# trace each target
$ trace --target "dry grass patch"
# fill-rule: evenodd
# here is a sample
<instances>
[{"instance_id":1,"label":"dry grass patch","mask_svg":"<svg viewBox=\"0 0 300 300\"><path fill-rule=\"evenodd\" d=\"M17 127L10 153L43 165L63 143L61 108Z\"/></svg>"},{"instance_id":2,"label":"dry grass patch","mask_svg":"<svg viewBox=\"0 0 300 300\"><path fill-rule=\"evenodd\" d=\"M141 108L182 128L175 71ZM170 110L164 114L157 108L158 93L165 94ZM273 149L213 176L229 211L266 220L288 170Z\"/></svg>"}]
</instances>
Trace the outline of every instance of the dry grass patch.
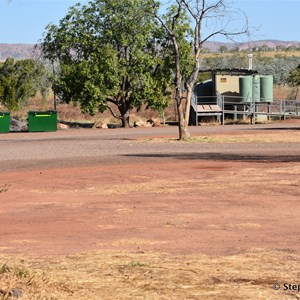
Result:
<instances>
[{"instance_id":1,"label":"dry grass patch","mask_svg":"<svg viewBox=\"0 0 300 300\"><path fill-rule=\"evenodd\" d=\"M254 135L249 134L235 135L229 134L231 135L219 135L197 136L193 136L186 142L191 143L272 143L276 142L283 143L296 143L300 142L300 133L284 133L280 134L276 133L260 134L255 133ZM140 139L139 141L145 142L164 143L173 143L178 142L178 139L172 138L148 138L146 139Z\"/></svg>"},{"instance_id":2,"label":"dry grass patch","mask_svg":"<svg viewBox=\"0 0 300 300\"><path fill-rule=\"evenodd\" d=\"M191 255L174 255L158 253L144 253L104 252L53 258L17 260L13 265L7 260L0 265L0 288L7 291L16 288L22 292L22 299L179 299L204 299L208 300L247 299L297 299L299 293L295 291L283 291L283 283L299 284L299 275L300 259L299 255L287 252L270 252L254 251L244 254L228 256L211 257L199 254ZM276 291L272 288L275 283L281 284L280 290ZM1 299L6 299L4 294Z\"/></svg>"},{"instance_id":3,"label":"dry grass patch","mask_svg":"<svg viewBox=\"0 0 300 300\"><path fill-rule=\"evenodd\" d=\"M33 262L17 259L19 260L11 259L4 259L0 257L1 261L0 266L0 299L6 300L7 299L13 299L17 298L34 300L51 299L72 299L70 298L61 298L60 294L70 296L72 292L69 285L61 281L55 279L55 275L51 276L46 270L36 269Z\"/></svg>"}]
</instances>

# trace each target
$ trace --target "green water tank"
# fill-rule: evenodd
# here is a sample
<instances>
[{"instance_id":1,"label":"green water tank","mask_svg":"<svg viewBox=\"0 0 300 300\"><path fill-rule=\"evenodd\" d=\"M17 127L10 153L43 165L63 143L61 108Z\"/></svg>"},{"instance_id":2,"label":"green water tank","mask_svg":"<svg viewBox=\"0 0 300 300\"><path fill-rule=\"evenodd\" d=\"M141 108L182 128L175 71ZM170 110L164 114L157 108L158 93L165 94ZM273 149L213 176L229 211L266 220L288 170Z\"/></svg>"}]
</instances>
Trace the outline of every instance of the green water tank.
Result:
<instances>
[{"instance_id":1,"label":"green water tank","mask_svg":"<svg viewBox=\"0 0 300 300\"><path fill-rule=\"evenodd\" d=\"M241 101L247 103L252 102L252 80L253 82L252 76L240 76L239 79L239 86Z\"/></svg>"},{"instance_id":2,"label":"green water tank","mask_svg":"<svg viewBox=\"0 0 300 300\"><path fill-rule=\"evenodd\" d=\"M260 75L257 75L257 74L253 76L253 91L252 89L253 102L260 102Z\"/></svg>"},{"instance_id":3,"label":"green water tank","mask_svg":"<svg viewBox=\"0 0 300 300\"><path fill-rule=\"evenodd\" d=\"M196 85L194 89L195 96L197 96L200 103L210 103L214 101L213 94L213 85L212 80L207 80Z\"/></svg>"},{"instance_id":4,"label":"green water tank","mask_svg":"<svg viewBox=\"0 0 300 300\"><path fill-rule=\"evenodd\" d=\"M273 76L271 75L261 75L260 78L260 94L261 102L272 102L273 100Z\"/></svg>"}]
</instances>

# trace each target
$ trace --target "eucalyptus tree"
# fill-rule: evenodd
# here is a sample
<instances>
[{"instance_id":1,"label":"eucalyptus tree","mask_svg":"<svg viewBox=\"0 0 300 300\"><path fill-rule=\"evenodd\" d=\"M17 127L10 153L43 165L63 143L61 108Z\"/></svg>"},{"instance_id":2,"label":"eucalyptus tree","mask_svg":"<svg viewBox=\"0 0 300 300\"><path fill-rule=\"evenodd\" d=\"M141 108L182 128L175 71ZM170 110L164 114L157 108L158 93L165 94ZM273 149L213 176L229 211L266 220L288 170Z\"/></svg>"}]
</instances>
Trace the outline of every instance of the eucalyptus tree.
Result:
<instances>
[{"instance_id":1,"label":"eucalyptus tree","mask_svg":"<svg viewBox=\"0 0 300 300\"><path fill-rule=\"evenodd\" d=\"M172 4L167 10L167 14L163 15L159 14L157 10L157 2L152 1L155 16L165 30L173 47L174 71L175 99L178 108L179 130L179 139L185 140L189 138L188 125L190 110L190 104L194 86L197 80L199 71L201 67L202 49L204 43L216 36L222 36L230 39L248 33L248 26L247 19L241 12L232 9L230 2L225 0L181 0L165 1ZM192 66L189 72L183 71L182 66L182 50L181 45L186 45L182 40L182 36L191 46L191 58L190 62ZM191 29L185 31L185 35L179 34L183 32L179 29L181 25L183 14L187 16ZM236 28L234 21L236 16L244 18L243 25ZM185 51L190 51L187 47Z\"/></svg>"},{"instance_id":2,"label":"eucalyptus tree","mask_svg":"<svg viewBox=\"0 0 300 300\"><path fill-rule=\"evenodd\" d=\"M25 104L29 98L35 96L37 92L41 92L42 96L46 97L49 89L51 80L49 72L42 63L33 59L29 59L14 61L14 58L7 58L6 61L0 64L0 103L6 106L10 110L17 110L21 105Z\"/></svg>"},{"instance_id":3,"label":"eucalyptus tree","mask_svg":"<svg viewBox=\"0 0 300 300\"><path fill-rule=\"evenodd\" d=\"M170 97L166 89L170 84L171 74L162 55L162 49L158 43L161 30L152 13L152 0L93 0L85 5L78 4L70 8L66 16L60 21L59 25L49 24L41 44L44 57L59 65L54 86L54 90L59 97L67 102L79 102L83 112L87 112L92 115L99 111L109 109L114 116L122 121L123 128L129 126L130 110L134 107L139 108L144 101L153 106L158 107L165 104L166 97Z\"/></svg>"}]
</instances>

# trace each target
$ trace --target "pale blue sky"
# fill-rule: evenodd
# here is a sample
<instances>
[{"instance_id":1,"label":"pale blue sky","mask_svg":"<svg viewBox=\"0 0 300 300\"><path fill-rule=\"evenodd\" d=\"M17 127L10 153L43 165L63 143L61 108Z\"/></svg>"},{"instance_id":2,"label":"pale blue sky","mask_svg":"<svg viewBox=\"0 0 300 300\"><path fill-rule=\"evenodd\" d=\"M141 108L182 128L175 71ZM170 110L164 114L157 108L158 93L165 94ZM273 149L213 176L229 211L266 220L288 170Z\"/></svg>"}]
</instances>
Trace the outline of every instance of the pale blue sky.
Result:
<instances>
[{"instance_id":1,"label":"pale blue sky","mask_svg":"<svg viewBox=\"0 0 300 300\"><path fill-rule=\"evenodd\" d=\"M0 43L16 43L33 44L38 42L41 38L47 24L52 23L57 24L60 19L65 15L69 7L78 2L87 3L87 0L82 1L78 0L15 0L11 1L5 0L0 0ZM235 7L243 10L248 17L250 25L259 29L251 39L253 40L270 39L289 41L300 41L300 19L299 15L300 9L300 0L235 0Z\"/></svg>"}]
</instances>

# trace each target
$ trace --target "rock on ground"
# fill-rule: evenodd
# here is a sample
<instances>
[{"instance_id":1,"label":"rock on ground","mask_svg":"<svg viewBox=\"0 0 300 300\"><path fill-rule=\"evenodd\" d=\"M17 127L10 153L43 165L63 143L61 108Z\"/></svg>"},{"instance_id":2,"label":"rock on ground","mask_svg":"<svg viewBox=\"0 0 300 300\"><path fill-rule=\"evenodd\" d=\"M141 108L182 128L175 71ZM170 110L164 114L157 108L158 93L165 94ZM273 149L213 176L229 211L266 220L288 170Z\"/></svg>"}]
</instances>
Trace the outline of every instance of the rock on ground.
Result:
<instances>
[{"instance_id":1,"label":"rock on ground","mask_svg":"<svg viewBox=\"0 0 300 300\"><path fill-rule=\"evenodd\" d=\"M11 118L10 125L10 131L13 132L28 131L28 126L27 121L21 121L14 118Z\"/></svg>"}]
</instances>

